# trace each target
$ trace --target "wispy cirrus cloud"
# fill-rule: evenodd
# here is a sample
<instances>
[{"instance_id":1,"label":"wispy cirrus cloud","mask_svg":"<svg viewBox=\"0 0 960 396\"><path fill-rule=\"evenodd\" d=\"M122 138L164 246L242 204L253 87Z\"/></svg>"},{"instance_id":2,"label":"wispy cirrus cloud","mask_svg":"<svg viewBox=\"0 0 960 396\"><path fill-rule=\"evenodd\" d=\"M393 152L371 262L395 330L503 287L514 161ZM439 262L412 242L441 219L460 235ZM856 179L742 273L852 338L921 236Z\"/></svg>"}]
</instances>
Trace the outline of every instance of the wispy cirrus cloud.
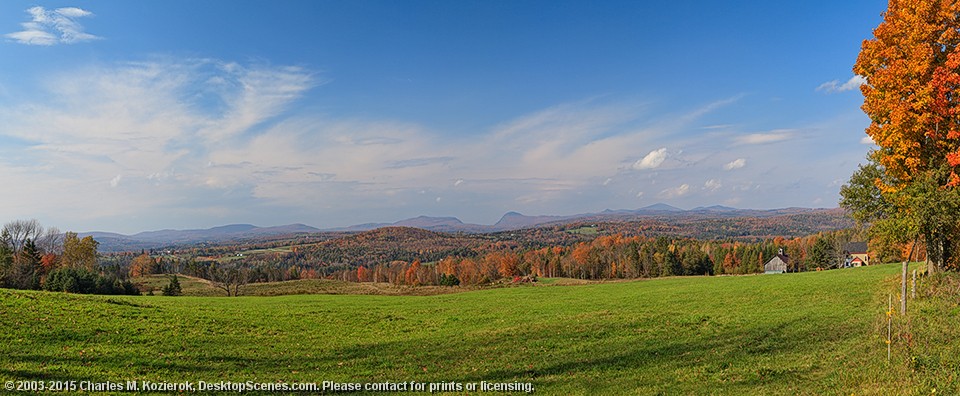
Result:
<instances>
[{"instance_id":1,"label":"wispy cirrus cloud","mask_svg":"<svg viewBox=\"0 0 960 396\"><path fill-rule=\"evenodd\" d=\"M306 222L321 226L345 225L371 221L398 220L408 215L471 215L495 219L508 210L547 214L564 214L666 200L681 206L716 203L770 196L736 189L755 180L770 180L763 172L775 166L800 169L788 161L808 158L802 155L785 158L774 150L757 150L752 144L780 142L795 136L789 129L736 136L729 125L707 134L693 134L706 114L714 115L735 100L719 100L679 114L659 114L636 102L591 100L555 105L459 135L433 130L418 122L324 114L311 109L296 111L303 97L326 81L315 72L298 67L163 57L131 62L72 68L57 75L42 76L36 99L24 99L0 108L0 139L19 142L15 145L0 145L0 184L27 185L16 196L0 194L0 218L15 218L21 213L48 213L82 223L103 219L137 228L128 231L165 227L206 226L238 221L266 223ZM153 216L153 222L127 222L135 216ZM731 142L718 154L718 139Z\"/></svg>"},{"instance_id":2,"label":"wispy cirrus cloud","mask_svg":"<svg viewBox=\"0 0 960 396\"><path fill-rule=\"evenodd\" d=\"M301 93L318 83L311 73L294 68L265 65L236 65L208 59L155 59L147 61L117 63L113 65L80 68L44 78L44 100L28 100L0 109L1 136L22 141L22 147L0 147L0 164L17 169L15 173L60 185L73 191L70 204L59 203L49 195L18 198L63 207L76 206L92 208L72 215L101 217L110 214L119 216L152 211L163 205L174 206L219 188L251 188L245 177L221 177L211 154L234 145L239 131L255 133L262 122L275 118ZM262 177L251 171L270 171L277 167L277 160L244 168L239 172L250 171L250 177ZM70 188L79 182L83 187Z\"/></svg>"},{"instance_id":3,"label":"wispy cirrus cloud","mask_svg":"<svg viewBox=\"0 0 960 396\"><path fill-rule=\"evenodd\" d=\"M50 10L40 6L35 6L25 10L30 16L30 20L21 24L23 30L6 34L4 36L20 44L48 46L59 44L72 44L100 39L101 37L85 32L84 27L78 22L78 18L90 17L94 14L78 7L67 7Z\"/></svg>"},{"instance_id":4,"label":"wispy cirrus cloud","mask_svg":"<svg viewBox=\"0 0 960 396\"><path fill-rule=\"evenodd\" d=\"M787 140L793 138L793 131L789 130L776 130L771 132L761 133L755 133L734 137L734 143L740 145L751 145L775 143Z\"/></svg>"},{"instance_id":5,"label":"wispy cirrus cloud","mask_svg":"<svg viewBox=\"0 0 960 396\"><path fill-rule=\"evenodd\" d=\"M816 89L817 92L838 93L853 90L867 83L866 79L859 75L855 75L842 84L839 80L832 80L819 85Z\"/></svg>"}]
</instances>

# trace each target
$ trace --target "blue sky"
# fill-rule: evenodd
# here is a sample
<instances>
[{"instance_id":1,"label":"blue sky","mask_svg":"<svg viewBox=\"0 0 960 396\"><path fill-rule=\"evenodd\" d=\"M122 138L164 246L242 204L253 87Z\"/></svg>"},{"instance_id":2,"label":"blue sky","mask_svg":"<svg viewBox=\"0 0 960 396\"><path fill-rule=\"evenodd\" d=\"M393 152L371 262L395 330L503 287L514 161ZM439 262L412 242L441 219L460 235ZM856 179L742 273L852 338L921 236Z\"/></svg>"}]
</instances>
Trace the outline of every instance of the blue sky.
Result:
<instances>
[{"instance_id":1,"label":"blue sky","mask_svg":"<svg viewBox=\"0 0 960 396\"><path fill-rule=\"evenodd\" d=\"M718 204L744 208L837 207L838 190L870 149L858 80L851 70L862 42L880 21L885 1L820 2L716 1L627 2L501 1L115 1L33 2L7 1L0 6L0 221L32 217L65 230L134 232L162 228L201 228L230 223L273 225L300 222L323 228L425 215L458 217L467 222L491 224L508 210L529 214L568 214L641 207L662 201L682 208Z\"/></svg>"}]
</instances>

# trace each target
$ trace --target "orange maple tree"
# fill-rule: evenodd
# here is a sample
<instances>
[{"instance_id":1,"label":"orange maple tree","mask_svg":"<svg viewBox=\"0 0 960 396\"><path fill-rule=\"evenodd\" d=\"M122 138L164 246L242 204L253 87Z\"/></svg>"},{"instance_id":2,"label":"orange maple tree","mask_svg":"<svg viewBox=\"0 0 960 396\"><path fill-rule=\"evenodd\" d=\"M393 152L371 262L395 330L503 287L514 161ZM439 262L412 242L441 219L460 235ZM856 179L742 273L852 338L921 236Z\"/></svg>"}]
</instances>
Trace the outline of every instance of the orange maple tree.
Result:
<instances>
[{"instance_id":1,"label":"orange maple tree","mask_svg":"<svg viewBox=\"0 0 960 396\"><path fill-rule=\"evenodd\" d=\"M880 148L872 154L873 159L885 168L888 177L885 182L878 181L878 185L884 192L898 191L917 177L947 164L951 167L948 178L944 184L954 186L960 183L957 171L960 161L960 98L957 94L960 81L960 0L890 0L884 19L874 31L875 38L864 41L853 71L867 81L860 87L865 99L862 108L872 121L866 132Z\"/></svg>"},{"instance_id":2,"label":"orange maple tree","mask_svg":"<svg viewBox=\"0 0 960 396\"><path fill-rule=\"evenodd\" d=\"M867 82L860 87L864 97L863 110L872 120L866 132L879 147L870 154L871 165L861 166L841 192L843 206L853 210L860 222L864 219L873 221L872 229L901 243L921 238L934 265L941 268L955 262L953 251L960 250L960 145L960 17L960 0L890 0L884 19L874 31L875 39L865 40L853 70ZM879 194L874 193L862 182L872 179Z\"/></svg>"},{"instance_id":3,"label":"orange maple tree","mask_svg":"<svg viewBox=\"0 0 960 396\"><path fill-rule=\"evenodd\" d=\"M405 284L410 285L419 285L419 279L417 275L419 270L421 266L421 262L419 260L415 260L408 268L405 273Z\"/></svg>"}]
</instances>

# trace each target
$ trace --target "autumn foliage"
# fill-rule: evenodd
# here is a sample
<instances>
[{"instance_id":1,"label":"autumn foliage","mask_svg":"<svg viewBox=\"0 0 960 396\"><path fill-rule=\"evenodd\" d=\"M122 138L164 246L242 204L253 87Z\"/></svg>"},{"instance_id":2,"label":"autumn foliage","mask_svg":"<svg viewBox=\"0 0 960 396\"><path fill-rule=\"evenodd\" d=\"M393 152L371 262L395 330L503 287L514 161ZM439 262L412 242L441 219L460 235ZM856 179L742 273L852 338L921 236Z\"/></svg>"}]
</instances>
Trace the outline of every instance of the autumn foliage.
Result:
<instances>
[{"instance_id":1,"label":"autumn foliage","mask_svg":"<svg viewBox=\"0 0 960 396\"><path fill-rule=\"evenodd\" d=\"M913 0L891 0L883 21L874 31L875 38L864 42L853 71L867 80L861 89L865 98L862 108L872 121L866 132L880 148L873 156L885 169L889 177L880 187L886 190L898 190L918 176L945 163L951 167L948 184L952 186L960 183L957 172L960 161L960 100L956 93L960 87L960 18L960 3L955 1Z\"/></svg>"},{"instance_id":2,"label":"autumn foliage","mask_svg":"<svg viewBox=\"0 0 960 396\"><path fill-rule=\"evenodd\" d=\"M136 257L130 264L129 271L131 277L141 277L155 273L157 264L156 260L146 253L142 253L141 255Z\"/></svg>"},{"instance_id":3,"label":"autumn foliage","mask_svg":"<svg viewBox=\"0 0 960 396\"><path fill-rule=\"evenodd\" d=\"M411 263L400 261L332 273L329 278L349 281L390 283L403 286L450 285L446 280L455 278L457 284L476 285L500 282L513 283L545 277L563 277L594 280L611 279L628 279L691 275L745 274L763 272L765 263L782 249L791 257L789 271L802 271L817 267L837 267L838 256L815 255L816 245L835 244L837 232L817 234L800 238L774 238L752 243L715 241L702 241L686 238L669 238L625 237L621 234L601 235L591 240L567 246L550 246L533 249L522 249L503 247L470 257L449 256L435 262L426 263L416 260Z\"/></svg>"},{"instance_id":4,"label":"autumn foliage","mask_svg":"<svg viewBox=\"0 0 960 396\"><path fill-rule=\"evenodd\" d=\"M923 242L933 268L956 268L960 263L954 252L960 249L960 156L960 67L960 2L933 0L891 0L883 20L874 31L875 38L864 41L853 71L866 80L861 87L864 98L863 110L872 120L866 131L879 148L869 154L870 163L861 166L841 192L841 205L850 210L859 221L869 223L874 235L900 243Z\"/></svg>"}]
</instances>

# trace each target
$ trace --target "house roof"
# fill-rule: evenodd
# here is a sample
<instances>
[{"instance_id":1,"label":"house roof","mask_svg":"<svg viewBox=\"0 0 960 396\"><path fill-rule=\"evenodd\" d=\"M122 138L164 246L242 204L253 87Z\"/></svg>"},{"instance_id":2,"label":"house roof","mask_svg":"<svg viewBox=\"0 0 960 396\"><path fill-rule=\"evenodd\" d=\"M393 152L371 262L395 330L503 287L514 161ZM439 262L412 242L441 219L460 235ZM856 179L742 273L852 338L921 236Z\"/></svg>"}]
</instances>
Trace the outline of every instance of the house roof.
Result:
<instances>
[{"instance_id":1,"label":"house roof","mask_svg":"<svg viewBox=\"0 0 960 396\"><path fill-rule=\"evenodd\" d=\"M868 249L867 242L851 242L846 245L845 250L847 253L854 254L867 253Z\"/></svg>"}]
</instances>

